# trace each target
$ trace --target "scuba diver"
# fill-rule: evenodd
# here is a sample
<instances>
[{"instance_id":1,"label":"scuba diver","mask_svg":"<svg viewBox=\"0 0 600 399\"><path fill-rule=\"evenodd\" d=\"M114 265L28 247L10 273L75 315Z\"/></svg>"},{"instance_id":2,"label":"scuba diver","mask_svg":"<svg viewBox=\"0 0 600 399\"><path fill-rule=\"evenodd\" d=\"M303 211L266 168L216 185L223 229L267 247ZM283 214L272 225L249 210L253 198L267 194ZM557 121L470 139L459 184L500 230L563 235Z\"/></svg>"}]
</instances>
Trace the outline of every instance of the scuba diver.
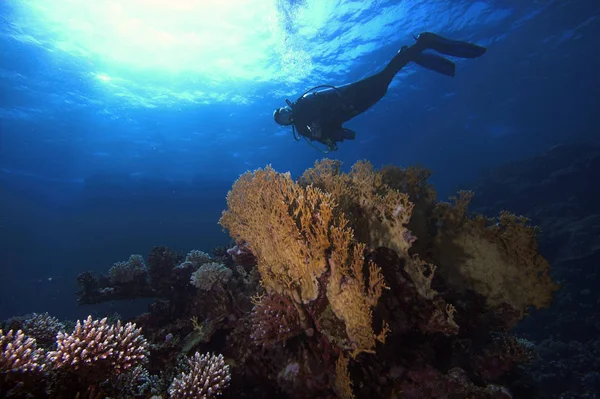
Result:
<instances>
[{"instance_id":1,"label":"scuba diver","mask_svg":"<svg viewBox=\"0 0 600 399\"><path fill-rule=\"evenodd\" d=\"M416 43L411 46L403 46L382 71L359 81L338 87L323 85L315 87L307 91L294 102L286 99L287 106L275 110L273 116L276 123L283 126L292 126L293 136L298 141L302 135L315 149L312 142L316 141L325 145L327 150L320 150L325 153L337 150L337 142L355 139L355 132L342 126L346 122L364 112L379 101L386 93L389 85L396 74L411 61L420 66L451 77L455 75L455 62L436 54L424 52L426 50L432 50L445 55L463 58L477 58L485 53L486 48L472 43L448 39L433 33L425 32L416 37Z\"/></svg>"}]
</instances>

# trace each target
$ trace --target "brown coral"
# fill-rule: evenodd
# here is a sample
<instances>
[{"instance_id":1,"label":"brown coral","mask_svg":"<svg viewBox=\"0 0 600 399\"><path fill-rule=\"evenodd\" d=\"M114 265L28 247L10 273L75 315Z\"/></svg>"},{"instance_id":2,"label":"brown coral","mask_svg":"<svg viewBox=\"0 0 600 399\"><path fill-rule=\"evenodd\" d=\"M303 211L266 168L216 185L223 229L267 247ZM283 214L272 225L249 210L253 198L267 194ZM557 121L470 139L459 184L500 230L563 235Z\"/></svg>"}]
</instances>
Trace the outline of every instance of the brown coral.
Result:
<instances>
[{"instance_id":1,"label":"brown coral","mask_svg":"<svg viewBox=\"0 0 600 399\"><path fill-rule=\"evenodd\" d=\"M352 381L348 372L348 367L349 359L342 354L338 358L336 362L335 373L335 378L333 386L339 397L343 399L353 399L355 398L354 394L352 390Z\"/></svg>"},{"instance_id":2,"label":"brown coral","mask_svg":"<svg viewBox=\"0 0 600 399\"><path fill-rule=\"evenodd\" d=\"M435 273L440 272L450 285L459 289L471 289L484 296L490 306L495 307L506 303L522 314L529 306L544 307L548 305L557 286L553 283L548 273L549 265L537 251L537 240L535 228L527 226L528 220L503 211L495 220L481 216L467 217L467 209L473 193L461 192L453 204L435 203L435 191L426 181L431 173L424 169L387 167L378 172L366 161L357 162L347 174L341 173L341 162L329 160L315 162L315 167L306 171L301 179L304 184L313 184L332 194L337 202L341 205L339 211L349 215L356 238L372 247L384 247L394 250L404 262L404 270L408 273L422 298L433 299L438 294L431 286ZM428 261L423 261L418 254L422 254ZM429 262L439 263L439 268ZM416 237L411 230L417 231Z\"/></svg>"},{"instance_id":3,"label":"brown coral","mask_svg":"<svg viewBox=\"0 0 600 399\"><path fill-rule=\"evenodd\" d=\"M528 225L528 219L514 215L508 212L502 212L497 219L489 219L480 215L473 217L467 216L467 207L473 195L471 192L461 192L453 204L441 203L436 207L436 216L440 228L435 241L437 248L441 272L455 288L472 290L484 296L489 306L496 307L506 303L519 312L524 313L529 306L540 308L548 306L557 287L549 275L549 264L537 251L536 229Z\"/></svg>"}]
</instances>

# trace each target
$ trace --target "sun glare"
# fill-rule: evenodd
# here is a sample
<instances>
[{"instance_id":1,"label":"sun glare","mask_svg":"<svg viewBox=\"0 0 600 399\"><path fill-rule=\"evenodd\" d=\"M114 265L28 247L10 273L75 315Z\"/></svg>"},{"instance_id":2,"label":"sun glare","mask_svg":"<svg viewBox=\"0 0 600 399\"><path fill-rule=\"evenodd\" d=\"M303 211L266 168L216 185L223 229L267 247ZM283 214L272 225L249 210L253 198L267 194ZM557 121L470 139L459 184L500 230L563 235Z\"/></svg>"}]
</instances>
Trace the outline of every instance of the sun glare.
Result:
<instances>
[{"instance_id":1,"label":"sun glare","mask_svg":"<svg viewBox=\"0 0 600 399\"><path fill-rule=\"evenodd\" d=\"M229 78L234 77L256 78L258 65L264 67L277 47L278 33L276 0L54 0L50 1L28 0L24 3L30 12L30 23L45 31L55 48L76 55L89 57L97 61L144 69L174 72L191 71L206 74L227 73Z\"/></svg>"}]
</instances>

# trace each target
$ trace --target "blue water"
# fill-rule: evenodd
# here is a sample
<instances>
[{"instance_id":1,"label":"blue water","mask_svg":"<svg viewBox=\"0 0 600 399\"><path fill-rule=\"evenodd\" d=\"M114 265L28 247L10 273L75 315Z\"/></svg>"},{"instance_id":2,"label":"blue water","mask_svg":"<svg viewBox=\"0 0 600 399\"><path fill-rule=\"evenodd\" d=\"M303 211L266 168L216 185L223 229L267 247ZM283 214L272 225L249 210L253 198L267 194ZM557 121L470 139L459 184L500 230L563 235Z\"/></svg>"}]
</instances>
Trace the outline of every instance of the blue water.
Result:
<instances>
[{"instance_id":1,"label":"blue water","mask_svg":"<svg viewBox=\"0 0 600 399\"><path fill-rule=\"evenodd\" d=\"M343 85L379 71L403 45L413 43L412 35L427 31L488 46L488 53L476 60L458 60L457 77L450 78L410 65L398 74L383 100L345 126L357 131L357 140L343 142L333 156L348 166L360 159L368 159L377 166L422 164L434 170L433 182L444 199L459 185L477 178L480 171L508 161L530 156L558 144L581 141L598 143L600 2L594 0L530 1L438 1L200 0L110 0L6 0L0 3L0 281L0 318L35 311L48 311L59 317L79 317L90 312L75 305L76 275L86 270L104 271L113 263L135 253L146 254L153 245L169 245L184 252L192 248L208 250L229 240L216 223L225 205L225 195L235 179L246 170L271 165L296 176L324 155L273 122L272 111L318 84Z\"/></svg>"}]
</instances>

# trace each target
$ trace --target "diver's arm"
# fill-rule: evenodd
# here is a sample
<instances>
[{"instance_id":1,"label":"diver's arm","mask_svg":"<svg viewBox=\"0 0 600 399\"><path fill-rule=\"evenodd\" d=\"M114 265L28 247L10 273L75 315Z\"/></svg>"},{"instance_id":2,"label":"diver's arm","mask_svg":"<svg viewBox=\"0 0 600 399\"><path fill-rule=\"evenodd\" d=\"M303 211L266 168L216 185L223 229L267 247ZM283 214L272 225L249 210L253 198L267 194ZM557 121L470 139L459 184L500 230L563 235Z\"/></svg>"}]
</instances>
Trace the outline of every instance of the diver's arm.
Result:
<instances>
[{"instance_id":1,"label":"diver's arm","mask_svg":"<svg viewBox=\"0 0 600 399\"><path fill-rule=\"evenodd\" d=\"M353 130L346 128L339 124L337 124L328 128L324 133L323 138L328 139L334 142L341 142L345 140L355 140L355 133Z\"/></svg>"},{"instance_id":2,"label":"diver's arm","mask_svg":"<svg viewBox=\"0 0 600 399\"><path fill-rule=\"evenodd\" d=\"M301 121L295 120L295 121L294 125L299 135L309 138L312 138L312 133L310 128L310 124L304 123Z\"/></svg>"},{"instance_id":3,"label":"diver's arm","mask_svg":"<svg viewBox=\"0 0 600 399\"><path fill-rule=\"evenodd\" d=\"M345 140L355 140L355 132L342 126L341 124L337 123L320 124L316 122L307 127L308 132L307 138L325 144L341 142Z\"/></svg>"}]
</instances>

